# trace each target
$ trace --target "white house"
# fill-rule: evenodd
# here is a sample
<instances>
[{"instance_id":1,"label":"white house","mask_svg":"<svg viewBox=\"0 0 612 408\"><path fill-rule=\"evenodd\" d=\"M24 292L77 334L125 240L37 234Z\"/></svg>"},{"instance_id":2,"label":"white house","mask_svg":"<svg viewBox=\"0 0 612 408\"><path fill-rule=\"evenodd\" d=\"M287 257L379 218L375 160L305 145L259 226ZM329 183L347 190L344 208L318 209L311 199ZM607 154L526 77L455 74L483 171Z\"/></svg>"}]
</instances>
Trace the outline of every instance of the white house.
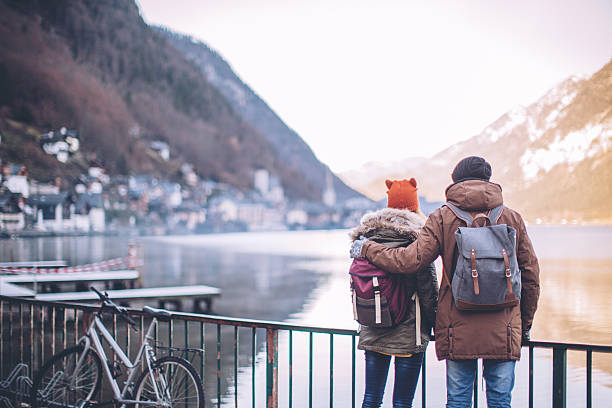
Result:
<instances>
[{"instance_id":1,"label":"white house","mask_svg":"<svg viewBox=\"0 0 612 408\"><path fill-rule=\"evenodd\" d=\"M281 204L284 200L284 191L280 179L276 176L270 176L269 179L267 192L262 196L269 202L275 204Z\"/></svg>"},{"instance_id":2,"label":"white house","mask_svg":"<svg viewBox=\"0 0 612 408\"><path fill-rule=\"evenodd\" d=\"M307 212L301 209L293 209L288 211L286 215L286 221L287 225L292 226L305 226L308 222L308 216Z\"/></svg>"},{"instance_id":3,"label":"white house","mask_svg":"<svg viewBox=\"0 0 612 408\"><path fill-rule=\"evenodd\" d=\"M23 175L7 175L6 187L13 193L19 193L25 198L29 197L30 193L29 184L27 178L27 176Z\"/></svg>"},{"instance_id":4,"label":"white house","mask_svg":"<svg viewBox=\"0 0 612 408\"><path fill-rule=\"evenodd\" d=\"M328 170L326 174L326 188L322 195L322 199L324 204L329 207L333 207L336 202L336 196L335 191L333 185L333 179L331 171Z\"/></svg>"},{"instance_id":5,"label":"white house","mask_svg":"<svg viewBox=\"0 0 612 408\"><path fill-rule=\"evenodd\" d=\"M270 179L269 172L265 169L259 169L254 172L254 186L255 190L259 192L264 197L269 193Z\"/></svg>"},{"instance_id":6,"label":"white house","mask_svg":"<svg viewBox=\"0 0 612 408\"><path fill-rule=\"evenodd\" d=\"M197 184L199 179L194 169L193 165L192 165L188 163L184 163L181 167L181 171L183 175L183 177L186 183L190 186L195 187Z\"/></svg>"},{"instance_id":7,"label":"white house","mask_svg":"<svg viewBox=\"0 0 612 408\"><path fill-rule=\"evenodd\" d=\"M170 151L169 146L167 143L160 141L153 141L150 145L151 149L157 152L164 161L169 161L170 157Z\"/></svg>"},{"instance_id":8,"label":"white house","mask_svg":"<svg viewBox=\"0 0 612 408\"><path fill-rule=\"evenodd\" d=\"M223 222L235 221L238 220L238 204L232 199L228 197L221 197L214 199L210 206L211 212L214 213L219 214Z\"/></svg>"},{"instance_id":9,"label":"white house","mask_svg":"<svg viewBox=\"0 0 612 408\"><path fill-rule=\"evenodd\" d=\"M67 129L63 127L58 131L51 131L44 134L40 135L41 148L46 154L56 156L57 160L63 163L67 161L70 156L78 151L80 147L80 143L77 130L71 129Z\"/></svg>"},{"instance_id":10,"label":"white house","mask_svg":"<svg viewBox=\"0 0 612 408\"><path fill-rule=\"evenodd\" d=\"M104 231L106 226L105 219L105 211L103 205L101 194L81 194L76 200L74 207L74 220L73 224L75 230L87 232L92 231L100 232Z\"/></svg>"},{"instance_id":11,"label":"white house","mask_svg":"<svg viewBox=\"0 0 612 408\"><path fill-rule=\"evenodd\" d=\"M47 231L61 231L65 229L64 219L69 220L71 215L69 209L68 195L65 193L57 194L33 194L27 199L27 203L34 209L36 216L36 225L39 229Z\"/></svg>"}]
</instances>

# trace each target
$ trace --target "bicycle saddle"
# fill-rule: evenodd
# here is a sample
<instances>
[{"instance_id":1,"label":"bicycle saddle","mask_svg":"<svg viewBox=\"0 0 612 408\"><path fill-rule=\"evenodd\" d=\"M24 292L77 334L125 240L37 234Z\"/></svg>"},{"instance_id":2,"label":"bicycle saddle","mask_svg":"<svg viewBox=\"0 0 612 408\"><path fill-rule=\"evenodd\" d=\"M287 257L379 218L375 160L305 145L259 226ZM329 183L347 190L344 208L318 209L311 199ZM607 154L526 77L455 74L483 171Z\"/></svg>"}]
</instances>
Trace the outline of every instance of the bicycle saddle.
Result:
<instances>
[{"instance_id":1,"label":"bicycle saddle","mask_svg":"<svg viewBox=\"0 0 612 408\"><path fill-rule=\"evenodd\" d=\"M147 306L144 306L142 310L146 314L150 316L155 317L159 319L167 319L171 317L171 312L168 311L164 309L158 309Z\"/></svg>"}]
</instances>

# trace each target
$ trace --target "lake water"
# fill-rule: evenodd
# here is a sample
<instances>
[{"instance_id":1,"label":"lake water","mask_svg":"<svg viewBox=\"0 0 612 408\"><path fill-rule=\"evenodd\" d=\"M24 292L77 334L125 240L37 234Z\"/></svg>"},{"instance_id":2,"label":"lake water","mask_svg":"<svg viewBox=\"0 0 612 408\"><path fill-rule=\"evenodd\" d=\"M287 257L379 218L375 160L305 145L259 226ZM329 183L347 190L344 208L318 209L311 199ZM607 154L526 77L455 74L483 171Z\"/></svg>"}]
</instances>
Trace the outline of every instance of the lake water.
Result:
<instances>
[{"instance_id":1,"label":"lake water","mask_svg":"<svg viewBox=\"0 0 612 408\"><path fill-rule=\"evenodd\" d=\"M83 264L126 255L128 242L141 243L145 260L143 286L163 286L205 284L221 288L224 294L214 302L214 311L220 315L280 321L316 326L354 329L347 277L349 240L346 230L313 231L158 237L132 239L116 237L78 237L5 240L0 245L0 260L35 260L66 259L71 264ZM532 339L612 345L612 316L609 311L612 288L612 227L535 226L528 229L540 261L542 293L532 332ZM337 336L334 342L334 406L349 406L351 399L351 346L349 337ZM297 333L293 335L293 407L308 406L308 336ZM329 406L329 335L315 335L313 406ZM593 354L593 406L607 406L612 399L612 355ZM568 356L568 407L585 407L585 353L571 352ZM535 395L537 407L552 406L552 351L536 350ZM445 400L444 364L436 360L433 345L427 351L428 406L443 406ZM238 374L239 406L251 406L250 332L241 333L240 366ZM265 347L258 332L256 366L256 406L265 406ZM518 365L513 407L527 406L528 374L527 352ZM279 354L280 406L286 406L288 401L287 336L281 333ZM234 406L234 376L232 362L223 362L222 405ZM359 406L363 393L363 353L357 351L357 400ZM216 402L215 370L206 371L206 390L210 402ZM385 398L385 406L391 406L392 368ZM229 340L222 346L224 355L234 354ZM415 398L415 406L420 407L420 398ZM479 395L484 404L484 389Z\"/></svg>"}]
</instances>

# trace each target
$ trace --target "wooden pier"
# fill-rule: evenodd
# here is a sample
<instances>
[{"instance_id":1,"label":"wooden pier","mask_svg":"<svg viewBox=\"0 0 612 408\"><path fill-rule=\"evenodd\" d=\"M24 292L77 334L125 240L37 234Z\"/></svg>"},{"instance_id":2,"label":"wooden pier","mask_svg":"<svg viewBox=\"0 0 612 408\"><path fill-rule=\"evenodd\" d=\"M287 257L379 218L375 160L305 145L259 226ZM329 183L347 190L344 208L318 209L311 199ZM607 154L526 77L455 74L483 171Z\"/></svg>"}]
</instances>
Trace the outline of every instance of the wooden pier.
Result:
<instances>
[{"instance_id":1,"label":"wooden pier","mask_svg":"<svg viewBox=\"0 0 612 408\"><path fill-rule=\"evenodd\" d=\"M60 287L69 284L75 285L80 290L88 290L87 284L94 282L103 282L106 289L117 288L135 288L135 282L140 278L140 273L136 270L121 270L117 271L93 272L59 273L55 273L49 274L45 273L31 274L20 274L0 276L0 282L15 284L25 284L31 286L39 286L40 290L36 290L36 293L54 291L59 291Z\"/></svg>"},{"instance_id":2,"label":"wooden pier","mask_svg":"<svg viewBox=\"0 0 612 408\"><path fill-rule=\"evenodd\" d=\"M15 297L20 297L33 298L35 294L34 290L29 289L13 284L5 282L0 279L0 295Z\"/></svg>"},{"instance_id":3,"label":"wooden pier","mask_svg":"<svg viewBox=\"0 0 612 408\"><path fill-rule=\"evenodd\" d=\"M113 290L106 291L110 298L123 304L139 300L148 300L152 299L157 300L160 308L165 308L167 303L174 305L177 310L181 310L183 301L188 298L194 299L194 312L205 311L209 314L212 310L212 299L221 295L221 290L217 288L204 285L188 286L162 287L133 289ZM84 292L75 292L53 293L37 294L35 298L37 300L56 302L99 302L99 297L93 292L88 291ZM206 309L202 310L201 303L205 303Z\"/></svg>"},{"instance_id":4,"label":"wooden pier","mask_svg":"<svg viewBox=\"0 0 612 408\"><path fill-rule=\"evenodd\" d=\"M53 268L66 267L68 263L64 260L54 260L52 261L40 261L18 262L0 262L0 268Z\"/></svg>"},{"instance_id":5,"label":"wooden pier","mask_svg":"<svg viewBox=\"0 0 612 408\"><path fill-rule=\"evenodd\" d=\"M131 269L119 270L96 270L96 267L117 266L116 260L107 260L95 264L72 267L67 267L64 260L20 262L0 262L0 268L6 268L0 274L0 295L16 297L32 298L39 300L62 302L99 302L99 297L88 288L93 283L103 284L94 286L100 290L107 290L110 298L126 305L134 301L157 300L159 308L165 308L166 304L170 304L177 310L182 310L183 300L192 299L194 312L212 312L212 300L220 295L222 291L218 288L202 285L140 288L141 262L131 262L132 257L140 260L140 251L138 245L129 245L128 250L130 262L123 262L123 258L116 258ZM73 285L74 291L62 291L68 285ZM30 271L24 271L23 268L36 268ZM41 268L53 268L48 271L41 270Z\"/></svg>"}]
</instances>

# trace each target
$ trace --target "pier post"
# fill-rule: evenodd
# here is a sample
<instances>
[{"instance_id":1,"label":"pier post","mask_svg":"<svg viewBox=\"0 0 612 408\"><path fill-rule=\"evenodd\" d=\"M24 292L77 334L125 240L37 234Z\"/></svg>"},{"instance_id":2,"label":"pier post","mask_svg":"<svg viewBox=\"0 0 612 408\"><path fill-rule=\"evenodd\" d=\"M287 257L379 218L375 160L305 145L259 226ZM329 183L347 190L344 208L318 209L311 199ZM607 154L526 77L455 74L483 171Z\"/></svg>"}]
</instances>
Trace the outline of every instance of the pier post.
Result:
<instances>
[{"instance_id":1,"label":"pier post","mask_svg":"<svg viewBox=\"0 0 612 408\"><path fill-rule=\"evenodd\" d=\"M138 271L138 276L137 283L138 287L142 287L142 275L143 267L142 269L143 264L142 249L140 245L131 242L128 246L128 269L133 269ZM133 290L133 283L132 288Z\"/></svg>"},{"instance_id":2,"label":"pier post","mask_svg":"<svg viewBox=\"0 0 612 408\"><path fill-rule=\"evenodd\" d=\"M566 388L567 382L566 378L567 360L567 349L563 348L553 348L553 408L566 408Z\"/></svg>"},{"instance_id":3,"label":"pier post","mask_svg":"<svg viewBox=\"0 0 612 408\"><path fill-rule=\"evenodd\" d=\"M278 329L273 329L267 328L266 333L267 359L266 360L266 394L267 408L278 408Z\"/></svg>"}]
</instances>

